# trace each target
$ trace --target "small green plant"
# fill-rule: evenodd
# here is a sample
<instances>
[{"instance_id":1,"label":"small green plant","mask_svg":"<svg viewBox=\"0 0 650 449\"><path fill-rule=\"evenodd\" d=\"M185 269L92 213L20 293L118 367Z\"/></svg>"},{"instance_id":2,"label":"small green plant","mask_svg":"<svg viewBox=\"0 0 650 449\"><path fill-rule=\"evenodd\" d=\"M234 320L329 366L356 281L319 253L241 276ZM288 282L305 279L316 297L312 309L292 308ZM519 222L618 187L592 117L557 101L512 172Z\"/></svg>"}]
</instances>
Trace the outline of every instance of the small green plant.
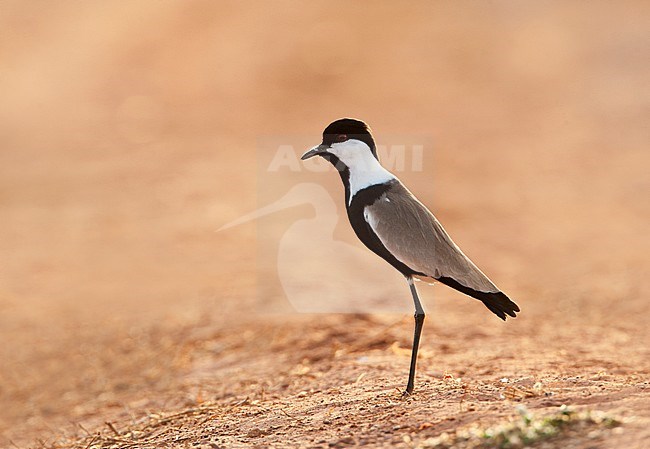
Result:
<instances>
[{"instance_id":1,"label":"small green plant","mask_svg":"<svg viewBox=\"0 0 650 449\"><path fill-rule=\"evenodd\" d=\"M453 433L444 433L438 437L426 440L420 445L420 449L485 449L489 448L516 449L532 446L536 443L574 431L582 431L586 429L597 428L607 429L620 425L620 421L603 413L590 411L576 412L563 404L556 413L546 416L537 416L532 414L523 406L517 407L518 417L514 420L498 426L482 429L475 427Z\"/></svg>"}]
</instances>

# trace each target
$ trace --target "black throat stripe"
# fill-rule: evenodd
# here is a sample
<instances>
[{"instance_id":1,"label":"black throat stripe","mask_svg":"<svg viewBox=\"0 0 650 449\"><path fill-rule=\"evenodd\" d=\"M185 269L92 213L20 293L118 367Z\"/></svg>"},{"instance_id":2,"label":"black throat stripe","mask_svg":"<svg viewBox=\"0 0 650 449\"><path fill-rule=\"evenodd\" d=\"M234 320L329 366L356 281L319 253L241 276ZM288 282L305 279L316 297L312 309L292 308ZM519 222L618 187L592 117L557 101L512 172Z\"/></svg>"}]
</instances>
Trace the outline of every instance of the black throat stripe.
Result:
<instances>
[{"instance_id":1,"label":"black throat stripe","mask_svg":"<svg viewBox=\"0 0 650 449\"><path fill-rule=\"evenodd\" d=\"M349 186L346 186L346 202L348 217L354 231L358 238L363 242L365 246L385 260L405 276L424 275L412 269L393 256L383 244L364 217L364 213L365 207L372 205L394 186L393 185L400 181L394 180L386 183L370 186L359 191L353 196L350 203L348 199Z\"/></svg>"}]
</instances>

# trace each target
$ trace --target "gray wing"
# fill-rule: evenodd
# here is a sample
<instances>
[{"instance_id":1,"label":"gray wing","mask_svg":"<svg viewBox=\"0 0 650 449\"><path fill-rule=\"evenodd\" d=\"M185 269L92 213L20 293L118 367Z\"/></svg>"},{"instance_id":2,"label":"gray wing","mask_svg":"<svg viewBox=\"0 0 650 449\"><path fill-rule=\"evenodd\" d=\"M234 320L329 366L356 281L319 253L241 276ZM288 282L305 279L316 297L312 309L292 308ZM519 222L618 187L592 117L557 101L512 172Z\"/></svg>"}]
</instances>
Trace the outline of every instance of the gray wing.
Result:
<instances>
[{"instance_id":1,"label":"gray wing","mask_svg":"<svg viewBox=\"0 0 650 449\"><path fill-rule=\"evenodd\" d=\"M372 229L387 249L399 260L412 269L435 279L450 278L463 286L480 292L495 293L500 291L490 280L460 249L451 239L442 226L429 210L412 195L403 185L397 183L381 197L376 202L365 209L366 218Z\"/></svg>"},{"instance_id":2,"label":"gray wing","mask_svg":"<svg viewBox=\"0 0 650 449\"><path fill-rule=\"evenodd\" d=\"M442 226L429 210L420 203L401 183L395 182L390 189L371 205L365 207L364 214L367 222L385 247L400 261L412 269L435 279L459 291L483 302L488 309L505 321L506 315L516 318L516 312L520 311L519 307L497 288L491 280L469 259L451 239Z\"/></svg>"}]
</instances>

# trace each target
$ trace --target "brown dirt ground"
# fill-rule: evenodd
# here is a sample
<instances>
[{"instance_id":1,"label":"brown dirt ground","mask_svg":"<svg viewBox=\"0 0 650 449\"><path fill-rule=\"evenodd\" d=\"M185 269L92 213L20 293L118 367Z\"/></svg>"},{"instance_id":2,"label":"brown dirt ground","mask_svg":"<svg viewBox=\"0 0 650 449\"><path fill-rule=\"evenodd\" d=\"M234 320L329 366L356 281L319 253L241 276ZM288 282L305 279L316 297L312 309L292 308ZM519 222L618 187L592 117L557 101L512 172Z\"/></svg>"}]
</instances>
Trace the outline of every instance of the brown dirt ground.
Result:
<instances>
[{"instance_id":1,"label":"brown dirt ground","mask_svg":"<svg viewBox=\"0 0 650 449\"><path fill-rule=\"evenodd\" d=\"M650 447L649 268L649 204L650 12L647 2L443 2L399 4L188 2L53 2L5 1L0 4L0 336L0 447L349 447L419 447L430 438L476 425L486 427L513 420L520 404L543 416L562 405L604 412L623 421L619 428L567 433L546 447L605 448ZM259 292L275 269L259 257L260 226L246 225L215 234L214 229L262 204L257 152L260 136L317 136L330 119L347 115L362 117L385 135L432 135L435 151L426 152L423 172L403 173L402 180L432 208L460 245L523 309L519 317L502 324L480 304L442 286L420 288L427 311L415 396L402 400L413 321L408 314L309 314L260 312L273 298ZM295 175L301 181L313 176L339 199L342 189L333 173ZM313 262L294 266L315 293L322 289ZM334 232L337 239L358 245L343 217ZM384 262L377 259L370 267L349 266L360 281ZM296 219L296 215L279 214L272 226ZM314 246L329 243L313 236ZM411 301L405 286L402 301Z\"/></svg>"}]
</instances>

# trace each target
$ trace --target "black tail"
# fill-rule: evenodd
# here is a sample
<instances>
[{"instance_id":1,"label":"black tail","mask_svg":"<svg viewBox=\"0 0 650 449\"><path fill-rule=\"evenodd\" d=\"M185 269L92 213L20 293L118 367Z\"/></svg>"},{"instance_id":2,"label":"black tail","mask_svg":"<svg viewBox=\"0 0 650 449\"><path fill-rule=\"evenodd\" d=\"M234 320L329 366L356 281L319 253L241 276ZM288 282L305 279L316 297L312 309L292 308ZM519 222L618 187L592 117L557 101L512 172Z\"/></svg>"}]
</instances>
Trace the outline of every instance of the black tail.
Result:
<instances>
[{"instance_id":1,"label":"black tail","mask_svg":"<svg viewBox=\"0 0 650 449\"><path fill-rule=\"evenodd\" d=\"M487 308L500 318L505 321L507 316L516 317L516 312L520 312L519 307L502 292L492 293L481 292L464 286L453 279L448 277L441 277L436 279L446 285L483 302Z\"/></svg>"}]
</instances>

